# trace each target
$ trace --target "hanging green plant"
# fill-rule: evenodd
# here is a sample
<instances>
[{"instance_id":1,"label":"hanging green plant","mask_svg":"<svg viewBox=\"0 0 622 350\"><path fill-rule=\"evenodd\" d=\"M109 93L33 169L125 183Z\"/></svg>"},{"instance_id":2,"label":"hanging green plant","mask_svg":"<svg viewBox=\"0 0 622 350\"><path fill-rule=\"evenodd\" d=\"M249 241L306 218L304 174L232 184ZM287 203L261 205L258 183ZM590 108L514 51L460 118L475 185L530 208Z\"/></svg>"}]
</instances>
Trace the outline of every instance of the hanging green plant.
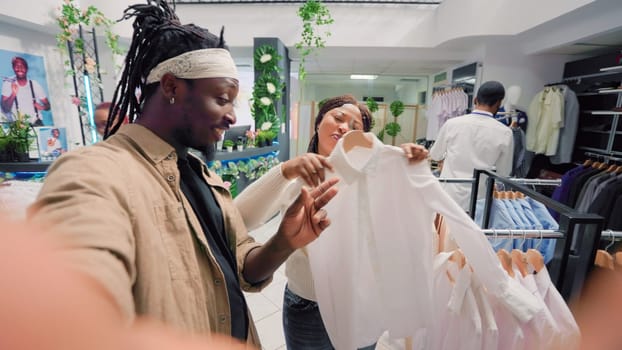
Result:
<instances>
[{"instance_id":1,"label":"hanging green plant","mask_svg":"<svg viewBox=\"0 0 622 350\"><path fill-rule=\"evenodd\" d=\"M404 111L404 104L402 101L396 100L397 101L393 101L390 105L390 110L393 116L395 117L399 117Z\"/></svg>"},{"instance_id":2,"label":"hanging green plant","mask_svg":"<svg viewBox=\"0 0 622 350\"><path fill-rule=\"evenodd\" d=\"M113 54L118 55L123 55L123 51L119 45L119 36L112 31L112 27L115 22L105 17L103 13L94 6L90 6L86 9L82 10L74 0L64 0L62 4L57 8L58 12L56 21L61 31L56 37L57 46L63 55L68 55L67 43L71 42L74 50L76 54L84 54L84 41L79 35L80 27L103 27L107 45ZM95 71L95 60L91 57L85 57L84 69L91 73ZM66 75L73 75L76 73L72 70L70 60L68 57L64 62Z\"/></svg>"},{"instance_id":3,"label":"hanging green plant","mask_svg":"<svg viewBox=\"0 0 622 350\"><path fill-rule=\"evenodd\" d=\"M305 65L306 57L318 49L325 47L326 39L331 35L330 31L326 30L322 32L320 28L333 23L334 21L331 16L329 9L320 1L316 0L307 0L297 11L298 16L301 18L303 25L301 36L301 40L294 45L300 54L300 59L298 76L301 81L305 80L306 74Z\"/></svg>"}]
</instances>

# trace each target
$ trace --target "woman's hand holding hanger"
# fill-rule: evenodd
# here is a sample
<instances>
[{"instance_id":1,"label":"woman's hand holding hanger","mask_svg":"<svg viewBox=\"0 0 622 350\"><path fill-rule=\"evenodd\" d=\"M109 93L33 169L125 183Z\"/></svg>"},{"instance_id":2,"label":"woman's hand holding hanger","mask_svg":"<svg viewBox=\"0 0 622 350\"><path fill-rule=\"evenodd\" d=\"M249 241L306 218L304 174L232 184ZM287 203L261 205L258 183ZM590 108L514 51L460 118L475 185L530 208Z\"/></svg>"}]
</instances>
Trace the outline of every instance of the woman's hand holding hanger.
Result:
<instances>
[{"instance_id":1,"label":"woman's hand holding hanger","mask_svg":"<svg viewBox=\"0 0 622 350\"><path fill-rule=\"evenodd\" d=\"M313 153L307 153L291 159L282 163L281 168L282 175L289 180L293 180L300 177L308 186L312 187L316 186L325 180L325 170L334 171L332 166L326 157ZM427 158L429 153L423 146L412 143L405 143L399 146L404 152L404 154L412 165Z\"/></svg>"},{"instance_id":2,"label":"woman's hand holding hanger","mask_svg":"<svg viewBox=\"0 0 622 350\"><path fill-rule=\"evenodd\" d=\"M325 180L325 169L333 170L332 166L325 157L314 153L307 153L291 159L282 163L281 168L282 175L289 180L293 180L300 177L308 186L315 187Z\"/></svg>"},{"instance_id":3,"label":"woman's hand holding hanger","mask_svg":"<svg viewBox=\"0 0 622 350\"><path fill-rule=\"evenodd\" d=\"M428 150L423 146L412 143L405 143L399 146L404 151L405 155L409 161L410 164L418 163L418 162L423 160L427 158L429 154Z\"/></svg>"}]
</instances>

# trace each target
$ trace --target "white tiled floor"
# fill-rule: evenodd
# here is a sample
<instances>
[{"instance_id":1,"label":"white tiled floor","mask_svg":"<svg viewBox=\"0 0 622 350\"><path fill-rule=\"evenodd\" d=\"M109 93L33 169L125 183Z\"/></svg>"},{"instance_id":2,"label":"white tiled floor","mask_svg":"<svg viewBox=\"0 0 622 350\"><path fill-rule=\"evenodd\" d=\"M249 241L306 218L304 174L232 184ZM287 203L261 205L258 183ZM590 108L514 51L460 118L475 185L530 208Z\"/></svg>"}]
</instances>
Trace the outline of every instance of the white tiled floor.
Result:
<instances>
[{"instance_id":1,"label":"white tiled floor","mask_svg":"<svg viewBox=\"0 0 622 350\"><path fill-rule=\"evenodd\" d=\"M248 304L262 343L263 349L268 350L285 349L285 343L282 322L282 306L284 289L286 284L286 278L284 274L284 264L274 274L272 283L259 293L245 293L246 299ZM250 233L258 242L266 242L277 230L281 218L277 217Z\"/></svg>"},{"instance_id":2,"label":"white tiled floor","mask_svg":"<svg viewBox=\"0 0 622 350\"><path fill-rule=\"evenodd\" d=\"M282 306L284 289L286 284L286 279L283 265L278 269L274 275L272 283L259 293L245 293L246 298L263 346L263 350L270 350L285 349L285 343L282 322ZM250 233L258 242L266 242L277 230L281 218L277 216L266 224ZM379 341L376 350L400 350L404 349L404 342L391 340L385 335Z\"/></svg>"}]
</instances>

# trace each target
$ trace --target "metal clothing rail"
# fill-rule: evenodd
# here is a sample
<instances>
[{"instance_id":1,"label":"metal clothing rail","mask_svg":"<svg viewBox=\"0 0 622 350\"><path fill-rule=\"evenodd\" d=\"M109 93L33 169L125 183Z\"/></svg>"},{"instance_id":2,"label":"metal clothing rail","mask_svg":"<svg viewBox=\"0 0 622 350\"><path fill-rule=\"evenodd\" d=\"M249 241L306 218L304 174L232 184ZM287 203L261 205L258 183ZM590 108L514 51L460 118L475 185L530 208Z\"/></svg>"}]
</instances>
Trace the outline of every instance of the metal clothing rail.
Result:
<instances>
[{"instance_id":1,"label":"metal clothing rail","mask_svg":"<svg viewBox=\"0 0 622 350\"><path fill-rule=\"evenodd\" d=\"M438 178L439 182L450 183L470 183L474 182L474 178Z\"/></svg>"},{"instance_id":2,"label":"metal clothing rail","mask_svg":"<svg viewBox=\"0 0 622 350\"><path fill-rule=\"evenodd\" d=\"M589 152L584 152L584 156L585 155L589 157L603 158L604 160L608 160L616 162L622 162L622 158L615 157L608 154L603 154L587 151Z\"/></svg>"},{"instance_id":3,"label":"metal clothing rail","mask_svg":"<svg viewBox=\"0 0 622 350\"><path fill-rule=\"evenodd\" d=\"M495 238L506 238L525 239L529 238L552 239L557 239L564 238L564 233L559 231L551 230L529 230L507 229L485 229L481 231L487 236L491 236Z\"/></svg>"},{"instance_id":4,"label":"metal clothing rail","mask_svg":"<svg viewBox=\"0 0 622 350\"><path fill-rule=\"evenodd\" d=\"M527 185L553 186L557 186L561 185L561 179L540 179L518 178L508 178L517 183ZM476 180L473 178L438 178L439 182L452 183L472 183Z\"/></svg>"},{"instance_id":5,"label":"metal clothing rail","mask_svg":"<svg viewBox=\"0 0 622 350\"><path fill-rule=\"evenodd\" d=\"M560 179L539 179L517 178L509 178L509 180L513 181L520 184L527 185L553 186L557 186L561 185L562 180Z\"/></svg>"},{"instance_id":6,"label":"metal clothing rail","mask_svg":"<svg viewBox=\"0 0 622 350\"><path fill-rule=\"evenodd\" d=\"M593 214L580 212L548 197L511 179L502 177L495 173L487 170L476 170L474 172L474 181L472 187L470 210L470 216L474 218L477 201L477 194L481 175L486 175L486 192L483 216L483 228L488 229L490 221L490 215L492 206L493 192L495 183L502 183L506 189L516 190L554 210L560 214L559 225L559 231L563 236L558 239L553 257L548 269L552 280L562 296L568 301L571 297L580 295L585 279L591 270L600 241L604 220L601 216ZM574 237L578 230L579 224L581 228L577 241L581 243L576 245L577 249L570 249ZM523 230L511 230L515 232L520 232ZM520 233L517 238L523 237Z\"/></svg>"},{"instance_id":7,"label":"metal clothing rail","mask_svg":"<svg viewBox=\"0 0 622 350\"><path fill-rule=\"evenodd\" d=\"M602 240L613 239L622 238L622 231L615 231L609 230L605 230L603 231L602 231L600 239Z\"/></svg>"},{"instance_id":8,"label":"metal clothing rail","mask_svg":"<svg viewBox=\"0 0 622 350\"><path fill-rule=\"evenodd\" d=\"M502 238L507 238L522 239L529 238L552 239L564 238L564 233L556 230L538 230L506 229L483 229L482 231L486 236L490 236ZM600 238L601 240L622 239L622 231L605 230L601 232Z\"/></svg>"}]
</instances>

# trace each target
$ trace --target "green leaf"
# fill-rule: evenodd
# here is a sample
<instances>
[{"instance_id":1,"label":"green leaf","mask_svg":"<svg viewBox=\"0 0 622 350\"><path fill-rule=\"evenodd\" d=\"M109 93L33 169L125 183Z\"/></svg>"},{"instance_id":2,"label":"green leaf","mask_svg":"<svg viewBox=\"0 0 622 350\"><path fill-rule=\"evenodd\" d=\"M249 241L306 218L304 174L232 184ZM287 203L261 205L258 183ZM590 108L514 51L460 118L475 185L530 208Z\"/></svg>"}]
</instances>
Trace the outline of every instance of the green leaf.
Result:
<instances>
[{"instance_id":1,"label":"green leaf","mask_svg":"<svg viewBox=\"0 0 622 350\"><path fill-rule=\"evenodd\" d=\"M378 112L379 107L376 101L369 97L368 97L365 102L370 112L375 113L377 110Z\"/></svg>"},{"instance_id":2,"label":"green leaf","mask_svg":"<svg viewBox=\"0 0 622 350\"><path fill-rule=\"evenodd\" d=\"M393 101L390 106L390 110L393 116L396 117L400 116L404 111L404 104L402 101L396 100L397 101Z\"/></svg>"},{"instance_id":3,"label":"green leaf","mask_svg":"<svg viewBox=\"0 0 622 350\"><path fill-rule=\"evenodd\" d=\"M386 124L385 128L386 132L388 135L393 137L399 134L401 130L401 126L396 122L391 122L387 124Z\"/></svg>"},{"instance_id":4,"label":"green leaf","mask_svg":"<svg viewBox=\"0 0 622 350\"><path fill-rule=\"evenodd\" d=\"M377 137L380 141L384 141L385 130L384 128L382 129L378 132Z\"/></svg>"},{"instance_id":5,"label":"green leaf","mask_svg":"<svg viewBox=\"0 0 622 350\"><path fill-rule=\"evenodd\" d=\"M309 55L318 49L325 47L325 38L331 35L329 31L322 32L319 27L334 23L328 8L318 0L308 0L296 11L302 22L302 27L301 38L299 42L295 43L295 47L299 50L300 55L299 72L298 76L300 81L304 81L306 74L304 67L305 63L305 57Z\"/></svg>"}]
</instances>

